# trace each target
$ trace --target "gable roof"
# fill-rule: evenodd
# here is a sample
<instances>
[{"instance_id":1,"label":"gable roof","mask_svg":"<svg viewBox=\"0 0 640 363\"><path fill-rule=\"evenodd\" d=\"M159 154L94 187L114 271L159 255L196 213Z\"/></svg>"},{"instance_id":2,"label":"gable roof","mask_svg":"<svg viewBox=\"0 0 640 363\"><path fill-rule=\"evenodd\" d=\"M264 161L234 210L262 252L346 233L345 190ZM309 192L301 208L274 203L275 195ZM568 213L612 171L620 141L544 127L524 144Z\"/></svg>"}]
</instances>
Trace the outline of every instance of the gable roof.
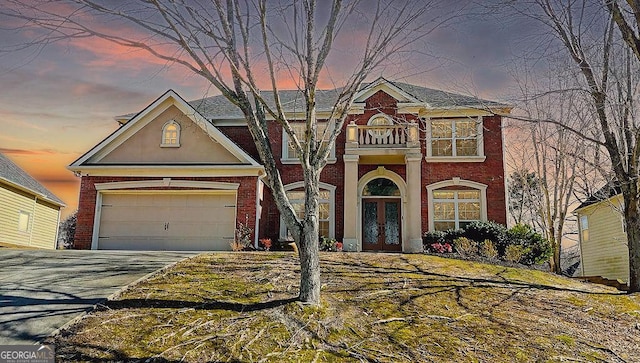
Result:
<instances>
[{"instance_id":1,"label":"gable roof","mask_svg":"<svg viewBox=\"0 0 640 363\"><path fill-rule=\"evenodd\" d=\"M5 155L0 152L0 182L4 182L12 185L29 192L56 205L61 207L65 206L65 203L42 185L31 176L18 166Z\"/></svg>"},{"instance_id":2,"label":"gable roof","mask_svg":"<svg viewBox=\"0 0 640 363\"><path fill-rule=\"evenodd\" d=\"M140 112L133 116L130 121L116 130L86 153L69 165L70 170L79 170L84 165L90 164L92 158L106 155L125 140L133 135L136 131L137 124L146 118L147 122L151 121L154 112L158 112L161 105L166 101L175 106L186 116L189 118L214 140L222 145L242 163L252 167L260 167L260 164L236 144L228 138L209 122L196 110L173 90L170 89Z\"/></svg>"},{"instance_id":3,"label":"gable roof","mask_svg":"<svg viewBox=\"0 0 640 363\"><path fill-rule=\"evenodd\" d=\"M579 210L606 200L622 193L621 189L618 183L614 181L610 181L597 191L591 195L576 208L574 209L574 213Z\"/></svg>"},{"instance_id":4,"label":"gable roof","mask_svg":"<svg viewBox=\"0 0 640 363\"><path fill-rule=\"evenodd\" d=\"M402 102L423 103L425 107L439 109L464 108L479 108L484 109L488 108L511 107L506 104L429 88L400 82L392 82L381 77L370 83L363 83L356 97L367 94L368 90L373 90L377 87L397 92L397 96L401 96ZM208 120L244 119L244 116L238 107L221 95L217 95L188 102L189 105ZM285 112L303 112L305 107L304 100L304 93L300 90L279 90L279 96ZM331 111L342 89L337 88L328 90L317 90L316 95L316 103L318 111ZM275 104L270 91L264 91L264 98L271 107ZM116 117L117 120L129 120L136 114L128 114ZM254 99L249 94L251 103Z\"/></svg>"}]
</instances>

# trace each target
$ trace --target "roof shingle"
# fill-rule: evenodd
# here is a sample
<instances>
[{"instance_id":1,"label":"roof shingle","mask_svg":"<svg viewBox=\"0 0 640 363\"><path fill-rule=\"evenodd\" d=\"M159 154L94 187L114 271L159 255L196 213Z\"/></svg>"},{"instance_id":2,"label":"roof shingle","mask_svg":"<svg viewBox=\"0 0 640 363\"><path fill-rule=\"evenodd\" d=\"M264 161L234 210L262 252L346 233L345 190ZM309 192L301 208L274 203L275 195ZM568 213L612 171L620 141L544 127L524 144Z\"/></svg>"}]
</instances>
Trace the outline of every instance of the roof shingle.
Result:
<instances>
[{"instance_id":1,"label":"roof shingle","mask_svg":"<svg viewBox=\"0 0 640 363\"><path fill-rule=\"evenodd\" d=\"M32 177L18 166L6 156L0 152L0 181L5 180L12 184L19 186L32 192L37 195L43 196L44 198L61 206L65 206L64 202L48 190Z\"/></svg>"}]
</instances>

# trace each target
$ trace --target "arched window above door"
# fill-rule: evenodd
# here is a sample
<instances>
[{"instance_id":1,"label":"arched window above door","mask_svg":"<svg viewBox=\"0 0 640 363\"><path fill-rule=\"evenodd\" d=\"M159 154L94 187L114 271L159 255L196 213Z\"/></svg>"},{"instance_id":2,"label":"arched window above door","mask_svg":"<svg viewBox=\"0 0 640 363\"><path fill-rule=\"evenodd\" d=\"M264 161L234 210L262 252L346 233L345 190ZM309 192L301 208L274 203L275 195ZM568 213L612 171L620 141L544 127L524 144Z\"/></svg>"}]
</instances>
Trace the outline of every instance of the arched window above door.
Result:
<instances>
[{"instance_id":1,"label":"arched window above door","mask_svg":"<svg viewBox=\"0 0 640 363\"><path fill-rule=\"evenodd\" d=\"M391 180L387 178L375 178L368 182L364 188L361 196L401 196L400 190L398 186Z\"/></svg>"}]
</instances>

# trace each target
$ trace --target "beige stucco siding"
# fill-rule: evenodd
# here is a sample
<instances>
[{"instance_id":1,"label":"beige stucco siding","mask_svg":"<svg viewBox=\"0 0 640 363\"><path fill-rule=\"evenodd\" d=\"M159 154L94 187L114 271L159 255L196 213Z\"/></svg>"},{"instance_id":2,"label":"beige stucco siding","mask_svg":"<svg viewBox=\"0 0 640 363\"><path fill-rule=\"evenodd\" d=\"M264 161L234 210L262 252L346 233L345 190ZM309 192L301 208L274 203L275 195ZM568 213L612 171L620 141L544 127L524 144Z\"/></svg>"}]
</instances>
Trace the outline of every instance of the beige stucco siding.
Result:
<instances>
[{"instance_id":1,"label":"beige stucco siding","mask_svg":"<svg viewBox=\"0 0 640 363\"><path fill-rule=\"evenodd\" d=\"M59 212L59 208L42 202L36 203L35 197L23 191L4 184L0 184L0 242L10 243L18 245L55 249L56 237ZM18 229L20 212L28 213L30 217L27 231L21 231Z\"/></svg>"},{"instance_id":2,"label":"beige stucco siding","mask_svg":"<svg viewBox=\"0 0 640 363\"><path fill-rule=\"evenodd\" d=\"M589 236L587 240L581 240L583 267L585 276L602 276L606 278L628 281L629 272L626 234L623 229L622 216L620 212L621 198L615 197L613 199L590 206L578 212L578 216L587 216L589 224L588 232Z\"/></svg>"},{"instance_id":3,"label":"beige stucco siding","mask_svg":"<svg viewBox=\"0 0 640 363\"><path fill-rule=\"evenodd\" d=\"M204 130L185 115L184 115L176 106L171 106L99 161L102 163L214 163L229 164L240 163L238 159L224 147L209 137ZM161 147L163 125L172 120L176 121L180 126L180 147Z\"/></svg>"}]
</instances>

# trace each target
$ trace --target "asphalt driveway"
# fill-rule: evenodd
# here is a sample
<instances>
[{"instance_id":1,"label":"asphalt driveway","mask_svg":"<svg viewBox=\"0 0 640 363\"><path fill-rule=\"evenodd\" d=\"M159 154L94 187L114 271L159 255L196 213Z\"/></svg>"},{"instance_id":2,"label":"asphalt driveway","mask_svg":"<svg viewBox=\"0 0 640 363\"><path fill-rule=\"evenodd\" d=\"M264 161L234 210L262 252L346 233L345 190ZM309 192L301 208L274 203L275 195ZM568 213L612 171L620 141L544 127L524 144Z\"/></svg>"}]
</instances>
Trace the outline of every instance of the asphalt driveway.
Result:
<instances>
[{"instance_id":1,"label":"asphalt driveway","mask_svg":"<svg viewBox=\"0 0 640 363\"><path fill-rule=\"evenodd\" d=\"M128 284L171 263L196 254L187 252L85 251L57 251L0 249L0 344L36 344L63 325Z\"/></svg>"}]
</instances>

